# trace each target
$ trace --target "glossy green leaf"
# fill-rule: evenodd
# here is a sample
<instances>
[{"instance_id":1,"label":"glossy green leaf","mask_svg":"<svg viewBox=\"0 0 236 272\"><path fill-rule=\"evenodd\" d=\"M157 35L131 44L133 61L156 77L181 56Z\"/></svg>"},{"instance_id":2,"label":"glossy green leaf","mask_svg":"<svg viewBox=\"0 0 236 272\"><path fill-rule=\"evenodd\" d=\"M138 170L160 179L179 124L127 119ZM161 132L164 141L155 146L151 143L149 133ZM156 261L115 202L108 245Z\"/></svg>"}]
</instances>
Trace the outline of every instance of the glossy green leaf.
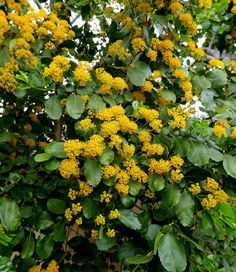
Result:
<instances>
[{"instance_id":1,"label":"glossy green leaf","mask_svg":"<svg viewBox=\"0 0 236 272\"><path fill-rule=\"evenodd\" d=\"M102 169L100 164L96 159L88 158L85 161L83 169L84 174L88 183L93 186L97 186L101 181L102 175Z\"/></svg>"},{"instance_id":2,"label":"glossy green leaf","mask_svg":"<svg viewBox=\"0 0 236 272\"><path fill-rule=\"evenodd\" d=\"M85 105L84 101L80 98L80 96L75 94L71 94L68 98L66 104L66 109L68 113L68 115L74 119L78 119L84 111Z\"/></svg>"},{"instance_id":3,"label":"glossy green leaf","mask_svg":"<svg viewBox=\"0 0 236 272\"><path fill-rule=\"evenodd\" d=\"M209 161L209 153L207 145L203 142L195 141L191 141L190 144L190 148L187 154L187 156L188 160L194 164L196 166L201 166L206 165Z\"/></svg>"},{"instance_id":4,"label":"glossy green leaf","mask_svg":"<svg viewBox=\"0 0 236 272\"><path fill-rule=\"evenodd\" d=\"M45 148L45 152L49 154L58 158L66 158L67 156L64 150L64 142L60 142L52 141L54 142L50 142Z\"/></svg>"},{"instance_id":5,"label":"glossy green leaf","mask_svg":"<svg viewBox=\"0 0 236 272\"><path fill-rule=\"evenodd\" d=\"M47 153L40 153L42 154L37 154L34 158L36 162L40 162L47 161L52 157L52 155Z\"/></svg>"},{"instance_id":6,"label":"glossy green leaf","mask_svg":"<svg viewBox=\"0 0 236 272\"><path fill-rule=\"evenodd\" d=\"M136 214L130 210L122 209L124 210L120 210L119 220L126 226L132 229L136 230L140 230L142 226Z\"/></svg>"},{"instance_id":7,"label":"glossy green leaf","mask_svg":"<svg viewBox=\"0 0 236 272\"><path fill-rule=\"evenodd\" d=\"M174 234L168 233L161 238L158 249L158 254L161 262L164 268L169 272L180 272L185 271L187 263L186 259L186 255L182 243L178 240Z\"/></svg>"},{"instance_id":8,"label":"glossy green leaf","mask_svg":"<svg viewBox=\"0 0 236 272\"><path fill-rule=\"evenodd\" d=\"M47 259L51 254L53 252L54 246L54 241L53 236L54 235L50 234L42 238L37 241L36 252L39 258L43 259Z\"/></svg>"},{"instance_id":9,"label":"glossy green leaf","mask_svg":"<svg viewBox=\"0 0 236 272\"><path fill-rule=\"evenodd\" d=\"M18 205L12 200L4 197L0 199L0 219L1 223L7 231L13 231L17 229L20 224L21 217L20 216L20 211Z\"/></svg>"},{"instance_id":10,"label":"glossy green leaf","mask_svg":"<svg viewBox=\"0 0 236 272\"><path fill-rule=\"evenodd\" d=\"M141 61L137 61L137 62L134 69L129 68L127 74L128 77L131 83L132 83L136 86L143 86L146 78L150 77L152 72L148 64L145 63Z\"/></svg>"},{"instance_id":11,"label":"glossy green leaf","mask_svg":"<svg viewBox=\"0 0 236 272\"><path fill-rule=\"evenodd\" d=\"M174 92L167 90L163 90L160 92L160 96L164 98L165 100L175 102L176 100L176 96Z\"/></svg>"},{"instance_id":12,"label":"glossy green leaf","mask_svg":"<svg viewBox=\"0 0 236 272\"><path fill-rule=\"evenodd\" d=\"M236 157L235 157L231 155L225 155L223 161L223 166L225 170L228 175L234 178L236 178Z\"/></svg>"},{"instance_id":13,"label":"glossy green leaf","mask_svg":"<svg viewBox=\"0 0 236 272\"><path fill-rule=\"evenodd\" d=\"M31 234L30 234L25 241L23 245L23 247L21 253L21 257L24 259L30 258L33 255L35 247L35 243L34 239Z\"/></svg>"},{"instance_id":14,"label":"glossy green leaf","mask_svg":"<svg viewBox=\"0 0 236 272\"><path fill-rule=\"evenodd\" d=\"M14 268L13 267L12 261L7 257L0 256L0 271L3 272L15 272Z\"/></svg>"},{"instance_id":15,"label":"glossy green leaf","mask_svg":"<svg viewBox=\"0 0 236 272\"><path fill-rule=\"evenodd\" d=\"M169 184L165 189L162 196L163 201L166 206L173 206L177 205L180 199L181 194L179 189L178 189L177 185L172 183L173 184Z\"/></svg>"},{"instance_id":16,"label":"glossy green leaf","mask_svg":"<svg viewBox=\"0 0 236 272\"><path fill-rule=\"evenodd\" d=\"M164 188L165 182L164 178L163 177L163 176L156 174L155 174L151 176L148 181L148 185L150 189L154 192L160 191Z\"/></svg>"},{"instance_id":17,"label":"glossy green leaf","mask_svg":"<svg viewBox=\"0 0 236 272\"><path fill-rule=\"evenodd\" d=\"M102 97L99 96L94 94L95 95L91 95L89 98L88 106L91 111L95 113L101 109L106 107L106 103L103 101Z\"/></svg>"},{"instance_id":18,"label":"glossy green leaf","mask_svg":"<svg viewBox=\"0 0 236 272\"><path fill-rule=\"evenodd\" d=\"M66 238L66 227L64 222L60 222L62 223L58 223L54 225L53 230L53 237L55 242L64 242Z\"/></svg>"},{"instance_id":19,"label":"glossy green leaf","mask_svg":"<svg viewBox=\"0 0 236 272\"><path fill-rule=\"evenodd\" d=\"M58 96L51 96L45 103L45 110L47 114L51 119L55 120L59 120L62 115L63 109L61 104L60 103Z\"/></svg>"},{"instance_id":20,"label":"glossy green leaf","mask_svg":"<svg viewBox=\"0 0 236 272\"><path fill-rule=\"evenodd\" d=\"M190 194L186 192L183 192L181 195L179 203L176 206L176 214L181 224L186 227L187 226L189 226L192 220L194 214L194 210L195 204Z\"/></svg>"},{"instance_id":21,"label":"glossy green leaf","mask_svg":"<svg viewBox=\"0 0 236 272\"><path fill-rule=\"evenodd\" d=\"M207 79L212 83L212 87L215 88L219 88L225 86L227 82L227 75L224 71L220 70L216 69L218 70L214 70L207 73Z\"/></svg>"},{"instance_id":22,"label":"glossy green leaf","mask_svg":"<svg viewBox=\"0 0 236 272\"><path fill-rule=\"evenodd\" d=\"M83 204L83 214L85 218L89 219L96 215L97 211L96 206L96 202L89 198L86 198Z\"/></svg>"},{"instance_id":23,"label":"glossy green leaf","mask_svg":"<svg viewBox=\"0 0 236 272\"><path fill-rule=\"evenodd\" d=\"M135 265L148 263L149 262L153 259L153 255L151 254L149 255L139 255L127 257L124 261L124 263L129 265L130 264L135 264Z\"/></svg>"},{"instance_id":24,"label":"glossy green leaf","mask_svg":"<svg viewBox=\"0 0 236 272\"><path fill-rule=\"evenodd\" d=\"M108 147L105 147L105 148L102 155L99 158L99 159L101 163L101 164L105 165L109 165L114 159L115 155L114 151Z\"/></svg>"},{"instance_id":25,"label":"glossy green leaf","mask_svg":"<svg viewBox=\"0 0 236 272\"><path fill-rule=\"evenodd\" d=\"M55 214L64 214L65 210L66 210L66 206L65 202L59 199L51 198L49 199L48 199L47 203L47 207L49 211Z\"/></svg>"},{"instance_id":26,"label":"glossy green leaf","mask_svg":"<svg viewBox=\"0 0 236 272\"><path fill-rule=\"evenodd\" d=\"M116 239L114 238L112 238L105 236L104 235L102 239L97 239L96 241L96 245L98 249L98 250L105 251L111 248L115 245L116 241Z\"/></svg>"}]
</instances>

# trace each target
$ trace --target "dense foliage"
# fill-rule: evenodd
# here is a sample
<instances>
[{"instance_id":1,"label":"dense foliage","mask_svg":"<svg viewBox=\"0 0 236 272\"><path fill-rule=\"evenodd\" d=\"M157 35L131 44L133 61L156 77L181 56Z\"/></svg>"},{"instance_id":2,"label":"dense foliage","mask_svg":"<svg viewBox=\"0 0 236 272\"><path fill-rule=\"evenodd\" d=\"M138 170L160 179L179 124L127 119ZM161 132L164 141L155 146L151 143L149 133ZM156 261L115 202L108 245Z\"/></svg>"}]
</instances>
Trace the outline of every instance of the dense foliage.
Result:
<instances>
[{"instance_id":1,"label":"dense foliage","mask_svg":"<svg viewBox=\"0 0 236 272\"><path fill-rule=\"evenodd\" d=\"M152 0L101 1L97 0L34 1L34 8L26 1L0 0L0 99L1 103L0 120L0 263L1 271L37 272L112 271L165 271L176 272L187 271L232 272L236 270L236 204L235 200L236 160L236 58L234 53L236 48L236 1L225 0L205 1Z\"/></svg>"}]
</instances>

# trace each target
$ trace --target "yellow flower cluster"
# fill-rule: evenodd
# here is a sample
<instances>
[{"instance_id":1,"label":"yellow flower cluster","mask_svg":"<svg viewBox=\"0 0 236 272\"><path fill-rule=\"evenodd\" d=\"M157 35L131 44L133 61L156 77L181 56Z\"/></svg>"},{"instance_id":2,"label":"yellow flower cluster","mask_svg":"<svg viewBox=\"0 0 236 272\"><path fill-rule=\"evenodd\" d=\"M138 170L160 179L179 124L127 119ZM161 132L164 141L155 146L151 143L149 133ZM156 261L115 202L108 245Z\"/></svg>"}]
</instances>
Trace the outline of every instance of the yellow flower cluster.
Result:
<instances>
[{"instance_id":1,"label":"yellow flower cluster","mask_svg":"<svg viewBox=\"0 0 236 272\"><path fill-rule=\"evenodd\" d=\"M68 158L69 159L66 159L62 160L58 168L60 173L63 178L68 179L72 176L78 178L80 174L80 170L78 166L78 162L77 160Z\"/></svg>"},{"instance_id":2,"label":"yellow flower cluster","mask_svg":"<svg viewBox=\"0 0 236 272\"><path fill-rule=\"evenodd\" d=\"M90 80L91 82L91 77L90 72L82 68L78 67L76 67L76 68L73 72L75 80L78 81L79 85L82 86L86 86L86 85Z\"/></svg>"},{"instance_id":3,"label":"yellow flower cluster","mask_svg":"<svg viewBox=\"0 0 236 272\"><path fill-rule=\"evenodd\" d=\"M132 159L125 161L123 164L125 167L128 175L135 181L146 183L148 180L148 175L142 170L141 169L136 163L133 159Z\"/></svg>"},{"instance_id":4,"label":"yellow flower cluster","mask_svg":"<svg viewBox=\"0 0 236 272\"><path fill-rule=\"evenodd\" d=\"M117 165L106 165L108 166L104 166L103 169L103 177L106 179L108 179L116 175L120 170L119 166Z\"/></svg>"},{"instance_id":5,"label":"yellow flower cluster","mask_svg":"<svg viewBox=\"0 0 236 272\"><path fill-rule=\"evenodd\" d=\"M35 266L29 269L28 272L59 272L59 267L56 261L52 260L49 264L47 268L46 269L42 269L41 265Z\"/></svg>"},{"instance_id":6,"label":"yellow flower cluster","mask_svg":"<svg viewBox=\"0 0 236 272\"><path fill-rule=\"evenodd\" d=\"M170 163L168 160L159 159L161 160L157 161L156 159L152 158L148 161L149 170L150 174L156 173L162 175L166 174L170 169L171 164Z\"/></svg>"},{"instance_id":7,"label":"yellow flower cluster","mask_svg":"<svg viewBox=\"0 0 236 272\"><path fill-rule=\"evenodd\" d=\"M158 155L162 155L164 151L164 147L160 144L152 144L148 142L144 142L142 149L143 152L145 152L145 155L148 157L156 154Z\"/></svg>"},{"instance_id":8,"label":"yellow flower cluster","mask_svg":"<svg viewBox=\"0 0 236 272\"><path fill-rule=\"evenodd\" d=\"M105 225L106 221L105 222L105 217L101 214L100 214L96 217L95 222L95 224L98 225Z\"/></svg>"},{"instance_id":9,"label":"yellow flower cluster","mask_svg":"<svg viewBox=\"0 0 236 272\"><path fill-rule=\"evenodd\" d=\"M183 13L179 15L179 19L181 23L188 31L188 32L190 35L194 35L197 31L197 24L194 22L193 21L192 15L189 13Z\"/></svg>"},{"instance_id":10,"label":"yellow flower cluster","mask_svg":"<svg viewBox=\"0 0 236 272\"><path fill-rule=\"evenodd\" d=\"M18 71L18 66L13 63L13 61L6 63L4 67L0 67L0 88L4 89L8 92L14 92L16 88L16 80L14 74L15 71ZM1 26L1 21L0 24Z\"/></svg>"},{"instance_id":11,"label":"yellow flower cluster","mask_svg":"<svg viewBox=\"0 0 236 272\"><path fill-rule=\"evenodd\" d=\"M206 183L203 187L206 191L213 192L219 188L219 186L218 182L217 182L212 178L208 177L206 181Z\"/></svg>"},{"instance_id":12,"label":"yellow flower cluster","mask_svg":"<svg viewBox=\"0 0 236 272\"><path fill-rule=\"evenodd\" d=\"M72 200L75 200L79 193L77 193L79 192L70 188L68 193L68 197Z\"/></svg>"},{"instance_id":13,"label":"yellow flower cluster","mask_svg":"<svg viewBox=\"0 0 236 272\"><path fill-rule=\"evenodd\" d=\"M111 210L109 214L109 219L114 219L118 218L120 214L118 210L116 208L115 210Z\"/></svg>"},{"instance_id":14,"label":"yellow flower cluster","mask_svg":"<svg viewBox=\"0 0 236 272\"><path fill-rule=\"evenodd\" d=\"M146 54L147 57L151 59L149 60L155 62L157 59L157 52L154 50L149 50Z\"/></svg>"},{"instance_id":15,"label":"yellow flower cluster","mask_svg":"<svg viewBox=\"0 0 236 272\"><path fill-rule=\"evenodd\" d=\"M79 184L79 193L78 191L79 196L83 196L86 197L90 195L93 191L93 187L86 182L80 181Z\"/></svg>"},{"instance_id":16,"label":"yellow flower cluster","mask_svg":"<svg viewBox=\"0 0 236 272\"><path fill-rule=\"evenodd\" d=\"M232 72L235 73L236 73L236 61L232 60L231 59L230 64L232 68Z\"/></svg>"},{"instance_id":17,"label":"yellow flower cluster","mask_svg":"<svg viewBox=\"0 0 236 272\"><path fill-rule=\"evenodd\" d=\"M130 53L128 48L126 48L122 47L122 40L117 40L117 41L111 44L108 49L108 54L111 56L117 56L119 60L124 61L127 59L125 58L131 57L131 53Z\"/></svg>"},{"instance_id":18,"label":"yellow flower cluster","mask_svg":"<svg viewBox=\"0 0 236 272\"><path fill-rule=\"evenodd\" d=\"M106 233L107 236L113 238L111 237L115 237L116 233L114 229L109 229L109 227Z\"/></svg>"},{"instance_id":19,"label":"yellow flower cluster","mask_svg":"<svg viewBox=\"0 0 236 272\"><path fill-rule=\"evenodd\" d=\"M110 202L112 198L112 194L105 192L107 191L102 191L104 192L100 195L100 202L103 203L103 202L108 203Z\"/></svg>"},{"instance_id":20,"label":"yellow flower cluster","mask_svg":"<svg viewBox=\"0 0 236 272\"><path fill-rule=\"evenodd\" d=\"M189 46L191 56L195 57L196 59L200 61L205 55L205 53L203 49L201 48L197 48L195 42L191 40L191 41L188 42L188 48Z\"/></svg>"},{"instance_id":21,"label":"yellow flower cluster","mask_svg":"<svg viewBox=\"0 0 236 272\"><path fill-rule=\"evenodd\" d=\"M172 14L176 16L177 16L180 10L181 12L184 8L182 4L177 1L173 1L169 6L169 8Z\"/></svg>"},{"instance_id":22,"label":"yellow flower cluster","mask_svg":"<svg viewBox=\"0 0 236 272\"><path fill-rule=\"evenodd\" d=\"M153 199L155 197L155 193L150 190L146 190L145 192L145 196L151 199Z\"/></svg>"},{"instance_id":23,"label":"yellow flower cluster","mask_svg":"<svg viewBox=\"0 0 236 272\"><path fill-rule=\"evenodd\" d=\"M236 129L234 129L231 134L231 137L235 139L236 137Z\"/></svg>"},{"instance_id":24,"label":"yellow flower cluster","mask_svg":"<svg viewBox=\"0 0 236 272\"><path fill-rule=\"evenodd\" d=\"M63 80L64 78L63 73L68 71L70 68L70 61L64 56L62 56L58 55L53 58L53 60L49 66L44 69L44 76L51 77L52 77L53 81L58 82L64 81Z\"/></svg>"},{"instance_id":25,"label":"yellow flower cluster","mask_svg":"<svg viewBox=\"0 0 236 272\"><path fill-rule=\"evenodd\" d=\"M98 80L100 80L102 84L100 87L100 89L101 93L106 94L110 94L112 88L116 90L124 91L128 86L124 79L120 77L117 77L113 78L109 73L104 70L104 68L98 68L95 70Z\"/></svg>"},{"instance_id":26,"label":"yellow flower cluster","mask_svg":"<svg viewBox=\"0 0 236 272\"><path fill-rule=\"evenodd\" d=\"M123 195L127 195L129 191L129 186L128 184L130 177L126 171L122 170L117 174L117 178L118 182L115 184L115 188L118 192L119 193Z\"/></svg>"},{"instance_id":27,"label":"yellow flower cluster","mask_svg":"<svg viewBox=\"0 0 236 272\"><path fill-rule=\"evenodd\" d=\"M91 237L96 240L98 238L99 234L98 230L91 230Z\"/></svg>"},{"instance_id":28,"label":"yellow flower cluster","mask_svg":"<svg viewBox=\"0 0 236 272\"><path fill-rule=\"evenodd\" d=\"M227 122L226 120L222 119L218 120L214 125L213 128L213 132L218 138L225 137L226 139L227 135L227 128L231 127L230 126Z\"/></svg>"},{"instance_id":29,"label":"yellow flower cluster","mask_svg":"<svg viewBox=\"0 0 236 272\"><path fill-rule=\"evenodd\" d=\"M212 5L212 0L199 0L199 7L204 8L206 9L211 7Z\"/></svg>"},{"instance_id":30,"label":"yellow flower cluster","mask_svg":"<svg viewBox=\"0 0 236 272\"><path fill-rule=\"evenodd\" d=\"M82 208L82 206L80 202L76 203L77 204L73 203L72 204L72 208L71 208L73 215L77 216L76 215L80 212L81 212Z\"/></svg>"},{"instance_id":31,"label":"yellow flower cluster","mask_svg":"<svg viewBox=\"0 0 236 272\"><path fill-rule=\"evenodd\" d=\"M159 118L159 114L156 110L152 109L149 109L144 107L140 107L136 113L135 112L135 116L143 118L148 122L150 127L156 132L158 133L160 132L162 127L162 123L160 119Z\"/></svg>"},{"instance_id":32,"label":"yellow flower cluster","mask_svg":"<svg viewBox=\"0 0 236 272\"><path fill-rule=\"evenodd\" d=\"M140 53L138 52L143 52L145 48L146 45L144 40L142 38L138 37L133 39L132 38L131 44L133 48L135 54Z\"/></svg>"},{"instance_id":33,"label":"yellow flower cluster","mask_svg":"<svg viewBox=\"0 0 236 272\"><path fill-rule=\"evenodd\" d=\"M190 116L189 112L185 111L183 107L177 106L179 107L174 107L170 109L168 109L168 115L172 117L174 119L169 121L169 125L174 128L185 128L186 124L186 121Z\"/></svg>"},{"instance_id":34,"label":"yellow flower cluster","mask_svg":"<svg viewBox=\"0 0 236 272\"><path fill-rule=\"evenodd\" d=\"M189 192L190 192L194 195L198 195L201 191L201 189L199 183L195 183L197 184L190 184L192 185L188 188Z\"/></svg>"},{"instance_id":35,"label":"yellow flower cluster","mask_svg":"<svg viewBox=\"0 0 236 272\"><path fill-rule=\"evenodd\" d=\"M0 32L0 45L4 40L4 36L6 32L10 29L10 25L8 23L6 15L3 10L0 10L0 27L1 25Z\"/></svg>"},{"instance_id":36,"label":"yellow flower cluster","mask_svg":"<svg viewBox=\"0 0 236 272\"><path fill-rule=\"evenodd\" d=\"M88 141L84 142L82 142L78 140L70 140L64 143L64 150L69 158L73 158L77 156L81 155L85 157L95 157L101 155L103 151L105 146L104 143L104 139L102 136L98 135L94 134L96 135L92 135Z\"/></svg>"},{"instance_id":37,"label":"yellow flower cluster","mask_svg":"<svg viewBox=\"0 0 236 272\"><path fill-rule=\"evenodd\" d=\"M65 214L64 215L67 220L67 221L71 221L73 218L72 212L70 208L68 208L65 210Z\"/></svg>"},{"instance_id":38,"label":"yellow flower cluster","mask_svg":"<svg viewBox=\"0 0 236 272\"><path fill-rule=\"evenodd\" d=\"M216 59L211 59L210 61L209 59L208 66L210 68L212 67L217 68L224 69L225 67L224 62L220 60Z\"/></svg>"},{"instance_id":39,"label":"yellow flower cluster","mask_svg":"<svg viewBox=\"0 0 236 272\"><path fill-rule=\"evenodd\" d=\"M81 129L86 130L96 128L96 125L92 123L92 120L88 118L86 119L84 119L80 121L79 126Z\"/></svg>"}]
</instances>

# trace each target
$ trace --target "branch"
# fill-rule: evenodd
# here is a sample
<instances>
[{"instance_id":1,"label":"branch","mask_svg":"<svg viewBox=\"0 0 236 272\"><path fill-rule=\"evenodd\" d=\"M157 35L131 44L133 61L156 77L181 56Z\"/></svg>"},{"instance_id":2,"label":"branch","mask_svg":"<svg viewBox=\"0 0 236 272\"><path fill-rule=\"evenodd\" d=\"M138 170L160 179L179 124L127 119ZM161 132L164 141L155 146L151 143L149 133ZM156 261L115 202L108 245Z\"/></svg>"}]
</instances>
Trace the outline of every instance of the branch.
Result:
<instances>
[{"instance_id":1,"label":"branch","mask_svg":"<svg viewBox=\"0 0 236 272\"><path fill-rule=\"evenodd\" d=\"M62 122L61 117L60 119L55 121L54 124L54 130L55 140L57 141L61 141L62 139Z\"/></svg>"}]
</instances>

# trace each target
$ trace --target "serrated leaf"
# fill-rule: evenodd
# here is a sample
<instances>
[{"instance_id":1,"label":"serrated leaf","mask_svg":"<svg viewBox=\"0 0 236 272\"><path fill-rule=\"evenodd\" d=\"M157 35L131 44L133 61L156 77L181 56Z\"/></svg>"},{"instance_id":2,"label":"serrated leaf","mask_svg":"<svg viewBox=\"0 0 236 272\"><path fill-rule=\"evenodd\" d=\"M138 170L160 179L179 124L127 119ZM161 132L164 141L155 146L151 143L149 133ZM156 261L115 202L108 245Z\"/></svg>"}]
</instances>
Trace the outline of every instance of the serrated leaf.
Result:
<instances>
[{"instance_id":1,"label":"serrated leaf","mask_svg":"<svg viewBox=\"0 0 236 272\"><path fill-rule=\"evenodd\" d=\"M150 68L149 65L144 62L140 61L137 61L137 62L134 69L128 69L127 74L128 77L131 83L132 83L136 86L143 86L145 81L145 79L150 77L152 73Z\"/></svg>"},{"instance_id":2,"label":"serrated leaf","mask_svg":"<svg viewBox=\"0 0 236 272\"><path fill-rule=\"evenodd\" d=\"M103 101L102 97L99 96L94 94L95 95L90 96L89 99L88 106L91 111L95 113L101 109L106 107L106 103Z\"/></svg>"},{"instance_id":3,"label":"serrated leaf","mask_svg":"<svg viewBox=\"0 0 236 272\"><path fill-rule=\"evenodd\" d=\"M225 86L227 82L227 75L224 71L217 69L212 71L211 71L207 73L207 77L208 79L211 83L213 88L219 88Z\"/></svg>"},{"instance_id":4,"label":"serrated leaf","mask_svg":"<svg viewBox=\"0 0 236 272\"><path fill-rule=\"evenodd\" d=\"M130 210L122 209L124 210L120 210L119 220L126 226L134 230L140 230L142 226L136 214Z\"/></svg>"},{"instance_id":5,"label":"serrated leaf","mask_svg":"<svg viewBox=\"0 0 236 272\"><path fill-rule=\"evenodd\" d=\"M113 150L108 147L105 147L105 148L102 155L99 158L100 162L104 165L108 165L114 160L115 154Z\"/></svg>"},{"instance_id":6,"label":"serrated leaf","mask_svg":"<svg viewBox=\"0 0 236 272\"><path fill-rule=\"evenodd\" d=\"M51 119L55 120L59 120L62 115L63 111L62 105L60 103L58 96L51 96L45 103L45 110L47 114Z\"/></svg>"},{"instance_id":7,"label":"serrated leaf","mask_svg":"<svg viewBox=\"0 0 236 272\"><path fill-rule=\"evenodd\" d=\"M59 142L53 141L54 142L50 142L45 148L45 152L58 158L66 158L67 156L64 150L64 144L63 142Z\"/></svg>"},{"instance_id":8,"label":"serrated leaf","mask_svg":"<svg viewBox=\"0 0 236 272\"><path fill-rule=\"evenodd\" d=\"M164 188L165 184L165 180L164 180L163 176L156 174L155 174L151 176L148 181L148 185L150 189L154 192L160 191Z\"/></svg>"},{"instance_id":9,"label":"serrated leaf","mask_svg":"<svg viewBox=\"0 0 236 272\"><path fill-rule=\"evenodd\" d=\"M75 94L71 94L68 98L66 104L66 109L68 113L68 115L74 119L78 119L84 111L85 105L84 101L80 98L80 96Z\"/></svg>"},{"instance_id":10,"label":"serrated leaf","mask_svg":"<svg viewBox=\"0 0 236 272\"><path fill-rule=\"evenodd\" d=\"M85 176L88 183L93 186L97 186L101 181L102 175L102 170L101 165L96 159L88 158L85 161L83 169L83 172Z\"/></svg>"},{"instance_id":11,"label":"serrated leaf","mask_svg":"<svg viewBox=\"0 0 236 272\"><path fill-rule=\"evenodd\" d=\"M116 239L114 238L112 238L105 236L104 235L102 239L98 239L97 238L96 243L98 250L105 251L109 249L115 245L116 241Z\"/></svg>"},{"instance_id":12,"label":"serrated leaf","mask_svg":"<svg viewBox=\"0 0 236 272\"><path fill-rule=\"evenodd\" d=\"M195 141L191 141L190 144L190 148L187 154L187 156L188 160L194 164L196 166L201 166L206 165L209 161L209 153L207 145L203 142Z\"/></svg>"},{"instance_id":13,"label":"serrated leaf","mask_svg":"<svg viewBox=\"0 0 236 272\"><path fill-rule=\"evenodd\" d=\"M162 196L163 201L166 206L173 206L177 205L180 199L180 195L181 195L180 191L176 185L176 184L171 183L173 184L169 184L165 189Z\"/></svg>"},{"instance_id":14,"label":"serrated leaf","mask_svg":"<svg viewBox=\"0 0 236 272\"><path fill-rule=\"evenodd\" d=\"M210 159L212 159L214 161L219 162L223 160L224 156L221 152L216 149L212 148L209 148L209 155Z\"/></svg>"},{"instance_id":15,"label":"serrated leaf","mask_svg":"<svg viewBox=\"0 0 236 272\"><path fill-rule=\"evenodd\" d=\"M161 262L164 268L169 272L181 272L185 270L187 265L186 256L182 243L178 240L174 234L168 233L161 238L158 249L158 254Z\"/></svg>"},{"instance_id":16,"label":"serrated leaf","mask_svg":"<svg viewBox=\"0 0 236 272\"><path fill-rule=\"evenodd\" d=\"M181 195L179 203L177 204L175 209L176 213L177 216L181 224L186 227L187 226L189 226L192 220L194 214L194 210L195 204L190 194L186 192L185 192L181 194Z\"/></svg>"},{"instance_id":17,"label":"serrated leaf","mask_svg":"<svg viewBox=\"0 0 236 272\"><path fill-rule=\"evenodd\" d=\"M236 178L236 158L234 156L230 155L225 155L223 161L223 166L225 170L228 175L234 178Z\"/></svg>"}]
</instances>

